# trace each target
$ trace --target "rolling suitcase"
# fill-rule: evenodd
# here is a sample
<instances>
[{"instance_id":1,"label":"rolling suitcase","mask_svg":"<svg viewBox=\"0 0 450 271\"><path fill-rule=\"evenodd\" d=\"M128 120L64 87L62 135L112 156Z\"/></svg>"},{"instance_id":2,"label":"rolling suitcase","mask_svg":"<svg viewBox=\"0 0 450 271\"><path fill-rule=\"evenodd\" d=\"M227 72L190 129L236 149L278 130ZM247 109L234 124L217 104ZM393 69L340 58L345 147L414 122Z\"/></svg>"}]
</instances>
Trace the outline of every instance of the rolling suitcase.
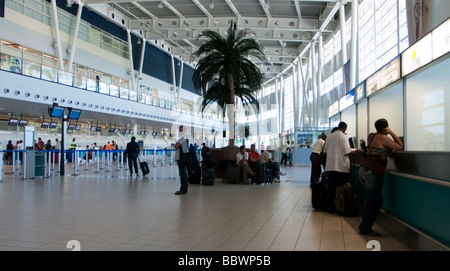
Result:
<instances>
[{"instance_id":1,"label":"rolling suitcase","mask_svg":"<svg viewBox=\"0 0 450 271\"><path fill-rule=\"evenodd\" d=\"M193 161L189 167L188 165L188 180L189 184L200 184L201 176L201 172L199 164L200 163Z\"/></svg>"},{"instance_id":2,"label":"rolling suitcase","mask_svg":"<svg viewBox=\"0 0 450 271\"><path fill-rule=\"evenodd\" d=\"M230 184L235 184L239 183L240 179L240 167L239 167L235 164L228 164L226 174L226 182Z\"/></svg>"},{"instance_id":3,"label":"rolling suitcase","mask_svg":"<svg viewBox=\"0 0 450 271\"><path fill-rule=\"evenodd\" d=\"M322 211L326 211L327 207L327 201L328 181L327 176L328 176L326 172L323 172L320 181L313 184L312 187L312 207L316 210Z\"/></svg>"},{"instance_id":4,"label":"rolling suitcase","mask_svg":"<svg viewBox=\"0 0 450 271\"><path fill-rule=\"evenodd\" d=\"M356 194L354 187L351 184L347 183L347 184L340 186L336 188L335 207L337 212L345 216L350 217L354 217L358 216L358 210Z\"/></svg>"},{"instance_id":5,"label":"rolling suitcase","mask_svg":"<svg viewBox=\"0 0 450 271\"><path fill-rule=\"evenodd\" d=\"M150 172L147 162L143 161L145 162L140 162L139 165L140 163L140 167L144 176L150 173Z\"/></svg>"},{"instance_id":6,"label":"rolling suitcase","mask_svg":"<svg viewBox=\"0 0 450 271\"><path fill-rule=\"evenodd\" d=\"M256 174L256 175L252 177L252 184L254 183L259 185L260 184L264 183L267 181L266 170L266 166L264 163L260 162L255 162L254 165L254 170Z\"/></svg>"}]
</instances>

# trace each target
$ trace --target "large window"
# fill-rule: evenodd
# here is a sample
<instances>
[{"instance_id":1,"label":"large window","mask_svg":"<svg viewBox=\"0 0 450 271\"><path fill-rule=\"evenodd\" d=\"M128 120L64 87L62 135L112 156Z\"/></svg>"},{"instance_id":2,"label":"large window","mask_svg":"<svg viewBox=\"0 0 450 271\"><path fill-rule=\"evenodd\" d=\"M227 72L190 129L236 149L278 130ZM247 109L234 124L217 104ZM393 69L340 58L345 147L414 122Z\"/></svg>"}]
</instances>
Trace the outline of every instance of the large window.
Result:
<instances>
[{"instance_id":1,"label":"large window","mask_svg":"<svg viewBox=\"0 0 450 271\"><path fill-rule=\"evenodd\" d=\"M405 0L386 0L382 1L378 0L365 0L360 4L359 29L360 47L359 67L360 71L359 76L360 82L364 80L387 63L394 58L409 45L407 36L406 9Z\"/></svg>"}]
</instances>

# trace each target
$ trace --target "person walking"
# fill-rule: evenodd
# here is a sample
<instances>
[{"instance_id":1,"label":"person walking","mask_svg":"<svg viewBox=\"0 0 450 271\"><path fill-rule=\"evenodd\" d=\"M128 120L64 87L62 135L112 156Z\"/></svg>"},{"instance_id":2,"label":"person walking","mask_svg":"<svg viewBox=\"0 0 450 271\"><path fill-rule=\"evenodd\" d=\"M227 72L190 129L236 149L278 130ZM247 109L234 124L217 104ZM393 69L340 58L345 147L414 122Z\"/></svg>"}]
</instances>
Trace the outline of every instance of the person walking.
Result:
<instances>
[{"instance_id":1,"label":"person walking","mask_svg":"<svg viewBox=\"0 0 450 271\"><path fill-rule=\"evenodd\" d=\"M137 139L133 136L131 139L131 141L127 144L126 148L125 153L127 156L129 169L130 171L130 177L132 177L133 173L133 165L135 170L136 176L139 176L138 171L137 159L140 151L138 143L135 140Z\"/></svg>"},{"instance_id":2,"label":"person walking","mask_svg":"<svg viewBox=\"0 0 450 271\"><path fill-rule=\"evenodd\" d=\"M281 153L282 151L282 157L280 161L280 165L286 165L288 158L288 154L287 156L288 149L290 146L290 141L287 141L287 143L283 145L282 149Z\"/></svg>"},{"instance_id":3,"label":"person walking","mask_svg":"<svg viewBox=\"0 0 450 271\"><path fill-rule=\"evenodd\" d=\"M175 157L178 166L181 186L179 190L175 192L175 195L182 195L187 193L188 191L188 178L187 167L188 165L184 163L181 159L181 155L188 155L189 151L189 148L187 136L184 133L184 127L182 124L179 128L180 137L178 141L176 143L174 147L176 148Z\"/></svg>"},{"instance_id":4,"label":"person walking","mask_svg":"<svg viewBox=\"0 0 450 271\"><path fill-rule=\"evenodd\" d=\"M350 162L349 155L358 153L358 150L352 151L347 137L345 133L347 129L347 124L344 122L340 122L336 131L330 134L327 138L324 150L327 156L325 169L328 173L328 181L327 204L327 210L330 214L336 212L335 204L336 188L343 185L348 181L350 169Z\"/></svg>"},{"instance_id":5,"label":"person walking","mask_svg":"<svg viewBox=\"0 0 450 271\"><path fill-rule=\"evenodd\" d=\"M359 172L358 172L360 180L367 192L367 198L366 205L361 222L359 226L359 230L360 234L372 236L379 236L380 234L372 230L372 227L381 208L383 200L382 195L383 176L385 168L387 164L387 157L392 150L403 150L403 143L400 139L388 126L388 121L385 119L380 119L375 122L375 126L377 133L370 133L367 140L369 142L365 152L362 156ZM387 136L391 135L392 139Z\"/></svg>"}]
</instances>

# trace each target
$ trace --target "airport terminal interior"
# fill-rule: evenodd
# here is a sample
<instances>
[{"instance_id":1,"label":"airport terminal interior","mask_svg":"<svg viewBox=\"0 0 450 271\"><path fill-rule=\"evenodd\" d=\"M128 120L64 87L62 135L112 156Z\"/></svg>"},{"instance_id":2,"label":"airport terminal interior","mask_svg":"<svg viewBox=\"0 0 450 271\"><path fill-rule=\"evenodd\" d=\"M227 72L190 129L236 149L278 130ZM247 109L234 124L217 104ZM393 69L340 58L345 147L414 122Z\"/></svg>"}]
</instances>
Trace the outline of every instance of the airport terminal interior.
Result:
<instances>
[{"instance_id":1,"label":"airport terminal interior","mask_svg":"<svg viewBox=\"0 0 450 271\"><path fill-rule=\"evenodd\" d=\"M450 160L450 1L434 0L24 0L0 0L0 204L0 251L387 251L448 251L450 247L450 172L447 165ZM371 232L360 232L363 216L373 203L361 174L366 169L365 152L377 133L376 120L388 120L388 139L402 147L389 153L382 177L377 177L382 200ZM337 171L330 169L332 133L342 122L348 126L340 132L347 152L343 156L347 185L333 189L332 208L325 197L325 206L318 207L318 185L326 182L324 195L328 195ZM185 144L192 158L188 166L181 166L179 142ZM216 66L221 50L230 45L238 47ZM323 163L316 160L323 145L330 150ZM249 162L238 162L241 145L250 156ZM134 155L129 146L136 146L137 166L129 163ZM254 155L271 159L266 163L252 161ZM211 156L217 163L208 167Z\"/></svg>"}]
</instances>

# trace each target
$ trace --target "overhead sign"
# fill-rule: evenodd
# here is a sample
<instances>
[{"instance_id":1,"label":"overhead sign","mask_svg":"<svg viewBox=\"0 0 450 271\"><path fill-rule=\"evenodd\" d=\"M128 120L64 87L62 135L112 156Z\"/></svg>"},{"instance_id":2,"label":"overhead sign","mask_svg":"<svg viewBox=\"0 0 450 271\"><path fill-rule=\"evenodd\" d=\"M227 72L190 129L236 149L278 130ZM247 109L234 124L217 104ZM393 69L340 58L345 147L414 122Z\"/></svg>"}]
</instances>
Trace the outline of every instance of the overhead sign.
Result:
<instances>
[{"instance_id":1,"label":"overhead sign","mask_svg":"<svg viewBox=\"0 0 450 271\"><path fill-rule=\"evenodd\" d=\"M380 71L380 88L382 88L388 85L393 82L397 81L400 77L400 57L397 57L383 67Z\"/></svg>"},{"instance_id":2,"label":"overhead sign","mask_svg":"<svg viewBox=\"0 0 450 271\"><path fill-rule=\"evenodd\" d=\"M430 33L402 53L402 76L405 76L431 62L432 60L432 42L431 33Z\"/></svg>"},{"instance_id":3,"label":"overhead sign","mask_svg":"<svg viewBox=\"0 0 450 271\"><path fill-rule=\"evenodd\" d=\"M354 96L354 90L351 91L339 100L339 111L342 111L347 108L353 105L355 101Z\"/></svg>"},{"instance_id":4,"label":"overhead sign","mask_svg":"<svg viewBox=\"0 0 450 271\"><path fill-rule=\"evenodd\" d=\"M329 114L328 113L329 118L337 114L338 112L339 114L339 101L337 101L334 103L328 108Z\"/></svg>"}]
</instances>

